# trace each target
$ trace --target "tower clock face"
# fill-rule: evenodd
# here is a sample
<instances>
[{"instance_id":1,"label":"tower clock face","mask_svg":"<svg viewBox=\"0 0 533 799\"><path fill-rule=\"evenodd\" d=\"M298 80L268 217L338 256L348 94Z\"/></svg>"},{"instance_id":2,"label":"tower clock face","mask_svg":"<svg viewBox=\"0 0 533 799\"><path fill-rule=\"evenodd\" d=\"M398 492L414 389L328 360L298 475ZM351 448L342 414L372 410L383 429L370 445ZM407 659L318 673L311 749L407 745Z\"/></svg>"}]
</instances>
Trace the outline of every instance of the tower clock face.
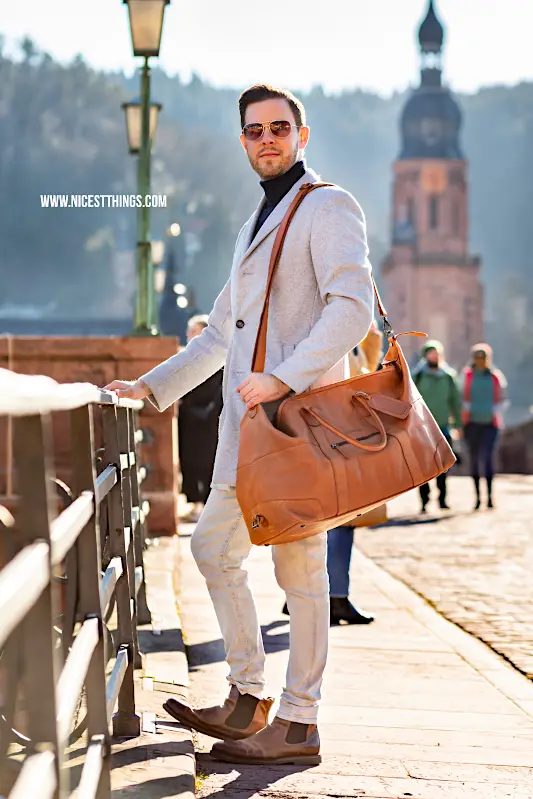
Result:
<instances>
[{"instance_id":1,"label":"tower clock face","mask_svg":"<svg viewBox=\"0 0 533 799\"><path fill-rule=\"evenodd\" d=\"M448 181L446 169L442 165L434 164L423 166L421 178L421 184L424 191L429 194L440 194L444 192L447 186Z\"/></svg>"},{"instance_id":2,"label":"tower clock face","mask_svg":"<svg viewBox=\"0 0 533 799\"><path fill-rule=\"evenodd\" d=\"M420 131L422 139L426 145L433 146L441 140L443 133L442 121L438 119L426 118L421 120Z\"/></svg>"}]
</instances>

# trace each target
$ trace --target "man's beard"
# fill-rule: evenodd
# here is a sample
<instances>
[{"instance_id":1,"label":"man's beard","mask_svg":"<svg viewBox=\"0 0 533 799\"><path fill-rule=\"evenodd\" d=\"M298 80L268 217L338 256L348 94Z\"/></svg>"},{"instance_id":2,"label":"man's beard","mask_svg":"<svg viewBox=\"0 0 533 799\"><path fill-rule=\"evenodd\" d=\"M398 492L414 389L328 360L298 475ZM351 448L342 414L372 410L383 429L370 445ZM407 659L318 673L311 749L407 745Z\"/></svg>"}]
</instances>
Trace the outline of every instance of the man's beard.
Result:
<instances>
[{"instance_id":1,"label":"man's beard","mask_svg":"<svg viewBox=\"0 0 533 799\"><path fill-rule=\"evenodd\" d=\"M297 143L293 151L285 156L281 155L269 164L269 159L260 157L253 160L248 156L252 167L262 180L269 180L284 174L291 169L297 161L299 156L299 148Z\"/></svg>"}]
</instances>

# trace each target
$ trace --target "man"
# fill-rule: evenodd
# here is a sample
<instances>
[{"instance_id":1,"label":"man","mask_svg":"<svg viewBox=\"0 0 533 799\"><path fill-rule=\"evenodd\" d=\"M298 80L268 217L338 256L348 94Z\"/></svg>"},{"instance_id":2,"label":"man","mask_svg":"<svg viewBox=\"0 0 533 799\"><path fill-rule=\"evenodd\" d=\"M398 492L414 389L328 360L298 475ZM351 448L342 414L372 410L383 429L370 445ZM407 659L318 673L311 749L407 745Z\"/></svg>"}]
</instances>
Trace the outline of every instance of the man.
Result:
<instances>
[{"instance_id":1,"label":"man","mask_svg":"<svg viewBox=\"0 0 533 799\"><path fill-rule=\"evenodd\" d=\"M422 351L420 361L413 371L413 379L419 391L451 446L450 420L454 421L452 426L458 431L462 428L461 415L461 397L455 371L444 361L444 349L441 342L435 340L427 342ZM437 485L439 492L439 504L441 509L449 510L446 500L447 496L447 489L446 482L447 472L437 476ZM421 502L421 512L426 513L430 495L430 485L427 483L419 487Z\"/></svg>"},{"instance_id":2,"label":"man","mask_svg":"<svg viewBox=\"0 0 533 799\"><path fill-rule=\"evenodd\" d=\"M225 742L215 744L211 755L224 761L250 763L320 763L317 713L328 642L329 606L325 533L301 541L272 547L276 579L287 595L291 619L291 644L286 686L274 721L267 723L273 700L264 697L264 652L259 621L243 563L252 548L235 493L240 423L247 409L285 396L291 390L297 393L348 377L346 354L365 337L373 318L373 299L364 214L352 196L338 187L323 187L311 193L302 204L291 223L274 280L270 303L265 373L249 374L263 304L270 257L277 230L301 185L319 180L303 159L310 132L302 103L289 92L259 84L245 91L239 99L242 144L251 165L260 178L265 197L238 235L230 278L215 303L206 329L180 352L130 385L117 380L109 386L125 397L149 398L162 411L224 365L224 400L212 490L190 544L198 567L204 576L219 619L229 668L230 695L221 707L193 710L171 698L164 706L176 719Z\"/></svg>"}]
</instances>

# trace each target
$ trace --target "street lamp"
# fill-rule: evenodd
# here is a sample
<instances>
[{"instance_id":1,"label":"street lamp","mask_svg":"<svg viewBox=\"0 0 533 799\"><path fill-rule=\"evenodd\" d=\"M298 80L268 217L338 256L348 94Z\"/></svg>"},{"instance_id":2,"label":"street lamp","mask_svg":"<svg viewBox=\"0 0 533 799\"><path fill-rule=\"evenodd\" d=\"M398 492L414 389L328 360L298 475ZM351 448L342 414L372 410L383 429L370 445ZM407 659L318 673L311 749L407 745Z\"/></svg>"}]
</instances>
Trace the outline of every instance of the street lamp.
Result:
<instances>
[{"instance_id":1,"label":"street lamp","mask_svg":"<svg viewBox=\"0 0 533 799\"><path fill-rule=\"evenodd\" d=\"M127 136L128 140L129 152L133 155L138 155L141 148L142 134L142 105L140 99L135 99L121 104L125 112ZM150 103L149 135L150 147L152 147L154 142L157 129L158 119L162 106L160 103Z\"/></svg>"},{"instance_id":2,"label":"street lamp","mask_svg":"<svg viewBox=\"0 0 533 799\"><path fill-rule=\"evenodd\" d=\"M148 59L159 55L165 7L171 0L123 0L128 8L132 42L134 56L143 58L144 62L141 72L141 89L138 113L135 109L135 104L124 104L128 129L128 139L130 152L138 152L138 192L143 198L150 194L150 167L151 147L154 139L160 105L150 103L150 71ZM137 290L134 327L136 335L158 335L153 265L150 238L150 208L142 204L138 210L137 273ZM136 112L138 137L135 141L135 116ZM128 124L128 110L130 115L130 124Z\"/></svg>"},{"instance_id":3,"label":"street lamp","mask_svg":"<svg viewBox=\"0 0 533 799\"><path fill-rule=\"evenodd\" d=\"M159 55L165 6L169 4L170 0L122 0L128 5L129 18L134 55L147 58Z\"/></svg>"}]
</instances>

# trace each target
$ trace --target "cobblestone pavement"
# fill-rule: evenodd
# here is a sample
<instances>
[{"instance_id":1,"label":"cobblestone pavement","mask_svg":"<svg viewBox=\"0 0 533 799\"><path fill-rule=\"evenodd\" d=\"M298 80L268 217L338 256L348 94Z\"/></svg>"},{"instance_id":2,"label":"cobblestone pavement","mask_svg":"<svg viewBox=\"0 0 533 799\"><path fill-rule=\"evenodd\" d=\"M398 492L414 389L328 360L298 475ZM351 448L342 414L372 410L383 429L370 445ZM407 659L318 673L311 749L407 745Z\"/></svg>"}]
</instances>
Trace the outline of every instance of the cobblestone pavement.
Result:
<instances>
[{"instance_id":1,"label":"cobblestone pavement","mask_svg":"<svg viewBox=\"0 0 533 799\"><path fill-rule=\"evenodd\" d=\"M322 799L326 797L382 799L533 799L533 684L477 640L444 619L413 592L359 552L354 552L351 577L355 592L376 615L376 622L365 627L345 626L331 628L329 653L319 715L322 762L320 766L248 766L216 762L209 755L214 740L201 735L194 735L197 760L197 799ZM195 706L218 704L228 693L224 650L216 617L204 581L192 559L187 528L180 526L181 569L179 603L190 668L190 702ZM289 620L280 613L285 596L275 583L271 554L266 547L254 547L247 562L252 590L255 596L265 642L268 695L278 698L285 682L289 642Z\"/></svg>"},{"instance_id":2,"label":"cobblestone pavement","mask_svg":"<svg viewBox=\"0 0 533 799\"><path fill-rule=\"evenodd\" d=\"M389 523L381 527L357 530L356 543L359 549L430 602L441 614L482 640L533 680L533 477L504 475L495 479L495 510L473 511L473 490L470 479L465 477L450 478L448 503L453 507L451 512L439 510L435 494L426 516L419 515L418 492L411 492L389 504ZM365 597L357 594L357 587L353 585L353 594L365 609Z\"/></svg>"}]
</instances>

